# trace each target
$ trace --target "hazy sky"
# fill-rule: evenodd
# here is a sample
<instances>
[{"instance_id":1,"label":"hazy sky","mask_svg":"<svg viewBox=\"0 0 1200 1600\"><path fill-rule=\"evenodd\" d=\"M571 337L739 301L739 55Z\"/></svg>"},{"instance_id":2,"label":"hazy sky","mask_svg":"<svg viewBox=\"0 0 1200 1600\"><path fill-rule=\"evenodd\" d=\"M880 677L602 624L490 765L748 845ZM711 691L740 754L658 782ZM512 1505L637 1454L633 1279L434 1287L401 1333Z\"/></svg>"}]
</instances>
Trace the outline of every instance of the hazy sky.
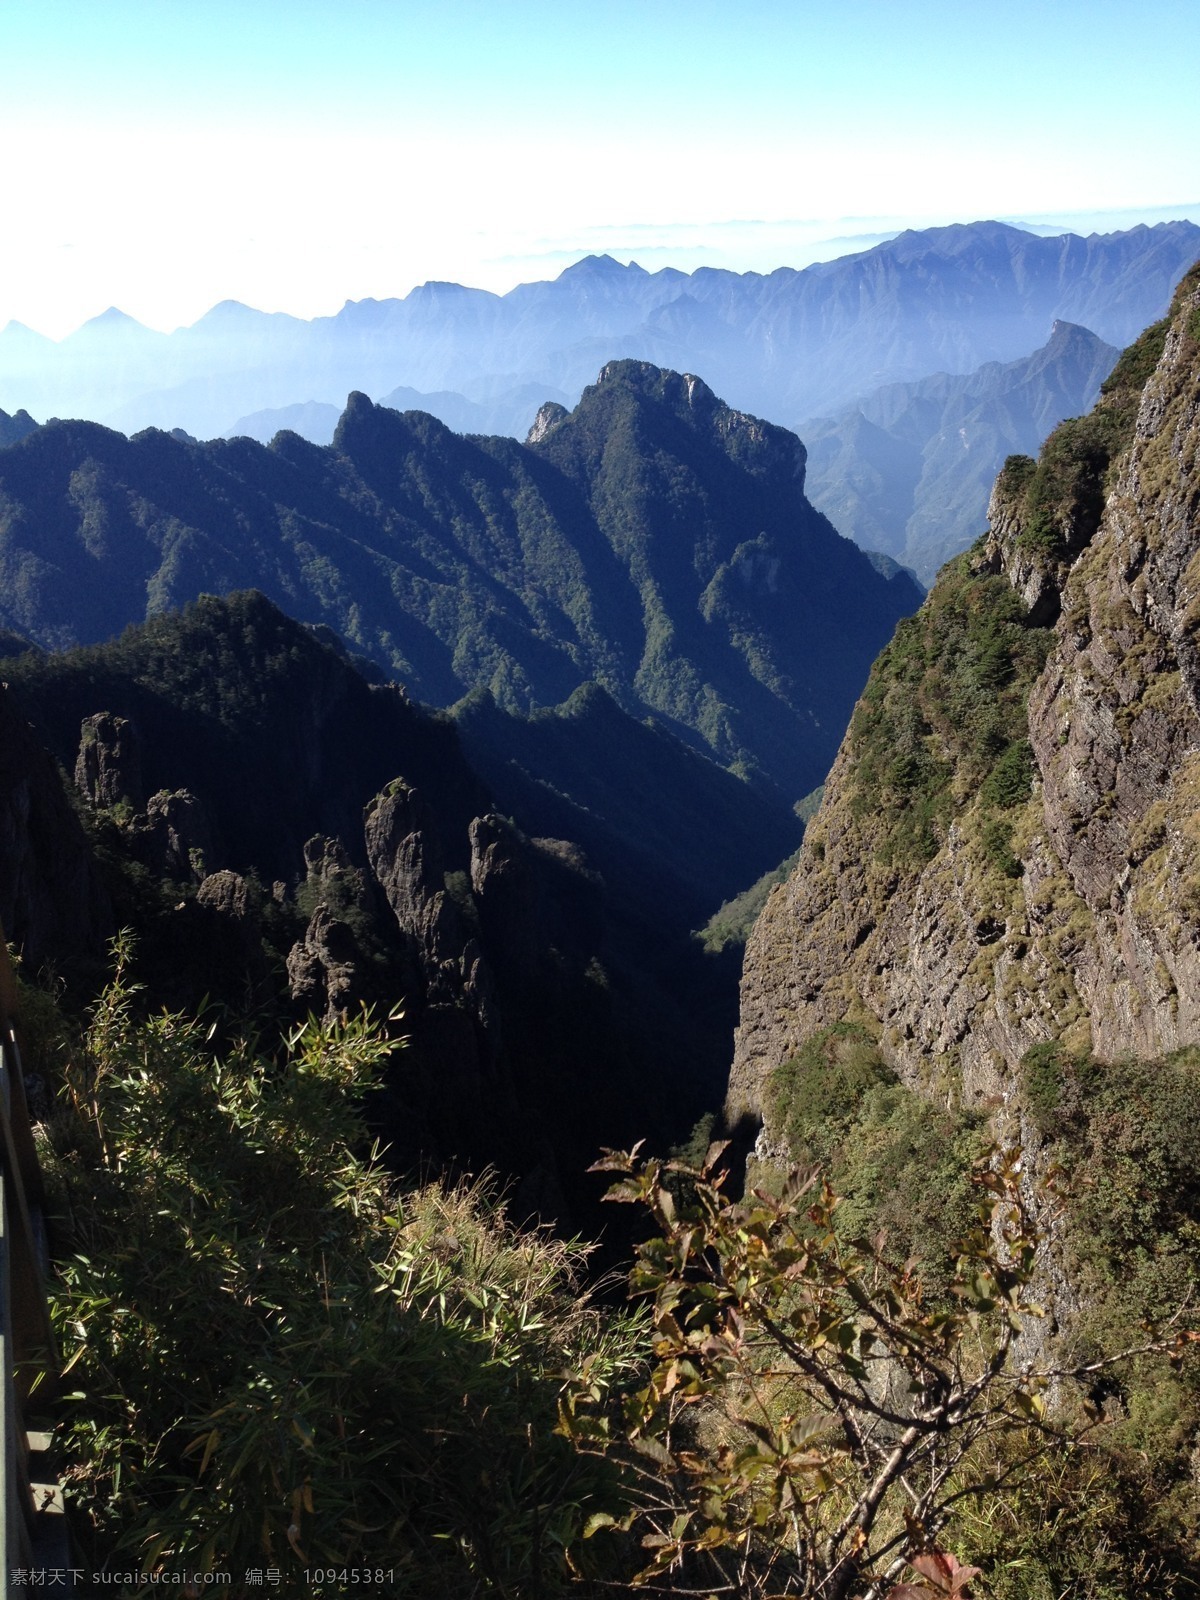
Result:
<instances>
[{"instance_id":1,"label":"hazy sky","mask_svg":"<svg viewBox=\"0 0 1200 1600\"><path fill-rule=\"evenodd\" d=\"M900 227L993 216L1091 231L1184 214L1200 221L1200 100L1192 80L1200 49L1200 5L1182 0L1066 0L952 0L537 0L0 0L0 218L0 311L57 338L113 303L157 328L190 322L223 297L304 316L334 311L348 298L397 295L432 277L503 290L599 249L650 267L709 264L763 270L857 249Z\"/></svg>"}]
</instances>

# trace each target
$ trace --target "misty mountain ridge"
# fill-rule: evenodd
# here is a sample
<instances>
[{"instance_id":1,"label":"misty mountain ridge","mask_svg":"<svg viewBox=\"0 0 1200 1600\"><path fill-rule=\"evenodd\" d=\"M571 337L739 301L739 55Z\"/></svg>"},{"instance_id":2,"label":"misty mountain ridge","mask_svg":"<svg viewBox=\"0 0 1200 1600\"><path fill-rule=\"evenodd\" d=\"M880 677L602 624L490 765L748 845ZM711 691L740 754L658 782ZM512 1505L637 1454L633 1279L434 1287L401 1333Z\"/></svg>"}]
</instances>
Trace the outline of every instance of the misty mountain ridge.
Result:
<instances>
[{"instance_id":1,"label":"misty mountain ridge","mask_svg":"<svg viewBox=\"0 0 1200 1600\"><path fill-rule=\"evenodd\" d=\"M1107 342L1123 346L1164 309L1175 283L1200 249L1200 227L1178 221L1106 235L1042 237L994 222L908 232L864 252L804 268L741 274L714 268L655 271L592 255L551 280L521 285L503 295L444 283L424 284L402 299L349 302L334 316L305 320L224 302L189 328L158 334L110 310L55 345L12 323L0 333L0 406L24 406L38 415L81 415L127 430L179 427L204 438L228 431L238 418L308 400L329 404L352 390L386 396L401 385L431 394L449 390L479 405L529 384L574 398L603 362L618 356L700 373L736 407L783 422L836 411L886 383L918 379L933 371L969 372L988 361L1011 361L1029 353L1055 318L1082 323ZM522 435L528 423L524 402L506 430Z\"/></svg>"},{"instance_id":2,"label":"misty mountain ridge","mask_svg":"<svg viewBox=\"0 0 1200 1600\"><path fill-rule=\"evenodd\" d=\"M971 544L983 529L992 482L1008 454L1033 454L1059 421L1088 411L1121 353L1084 327L1056 319L1050 339L1030 356L1011 363L990 362L964 377L941 372L911 384L887 385L835 418L816 418L799 425L809 451L808 484L813 498L845 534L906 564L928 585L946 560Z\"/></svg>"}]
</instances>

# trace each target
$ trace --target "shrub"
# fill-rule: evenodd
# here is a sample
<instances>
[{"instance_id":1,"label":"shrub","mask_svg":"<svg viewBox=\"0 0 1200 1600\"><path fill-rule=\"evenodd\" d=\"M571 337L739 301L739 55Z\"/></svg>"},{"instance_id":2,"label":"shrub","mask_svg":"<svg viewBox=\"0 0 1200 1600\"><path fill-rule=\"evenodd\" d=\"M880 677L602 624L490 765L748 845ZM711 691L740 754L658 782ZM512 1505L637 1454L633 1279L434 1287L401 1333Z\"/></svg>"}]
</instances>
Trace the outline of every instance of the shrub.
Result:
<instances>
[{"instance_id":1,"label":"shrub","mask_svg":"<svg viewBox=\"0 0 1200 1600\"><path fill-rule=\"evenodd\" d=\"M619 1179L609 1197L646 1208L656 1231L639 1249L631 1286L653 1303L654 1359L637 1387L612 1393L585 1373L564 1398L562 1428L584 1448L627 1463L643 1480L624 1517L603 1510L588 1521L589 1534L616 1527L640 1535L645 1564L637 1582L657 1592L809 1600L918 1600L965 1591L980 1569L961 1566L947 1546L983 1561L992 1600L1039 1600L1068 1593L1103 1600L1180 1599L1197 1591L1190 1448L1195 1432L1194 1374L1167 1372L1200 1337L1178 1276L1141 1325L1127 1313L1081 1343L1047 1340L1029 1296L1063 1227L1012 1151L986 1150L971 1171L973 1197L946 1282L939 1285L881 1236L869 1239L840 1225L841 1200L817 1172L793 1174L778 1197L756 1189L737 1202L726 1198L718 1144L699 1169L617 1153L599 1165ZM900 1582L907 1564L919 1578Z\"/></svg>"},{"instance_id":2,"label":"shrub","mask_svg":"<svg viewBox=\"0 0 1200 1600\"><path fill-rule=\"evenodd\" d=\"M581 1252L540 1233L514 1231L488 1185L435 1186L401 1195L374 1156L357 1153L363 1136L355 1105L396 1043L365 1014L344 1026L308 1023L275 1055L245 1037L216 1055L209 1021L165 1014L143 1019L121 963L66 1069L66 1109L56 1122L57 1171L74 1232L55 1297L55 1318L71 1384L57 1432L69 1455L69 1495L89 1526L92 1559L152 1574L279 1567L290 1592L304 1589L303 1568L357 1566L392 1571L388 1593L452 1597L481 1586L498 1595L551 1594L568 1579L564 1551L611 1477L551 1434L563 1362L587 1356L597 1372L610 1375L632 1345L624 1318L600 1315L580 1289Z\"/></svg>"}]
</instances>

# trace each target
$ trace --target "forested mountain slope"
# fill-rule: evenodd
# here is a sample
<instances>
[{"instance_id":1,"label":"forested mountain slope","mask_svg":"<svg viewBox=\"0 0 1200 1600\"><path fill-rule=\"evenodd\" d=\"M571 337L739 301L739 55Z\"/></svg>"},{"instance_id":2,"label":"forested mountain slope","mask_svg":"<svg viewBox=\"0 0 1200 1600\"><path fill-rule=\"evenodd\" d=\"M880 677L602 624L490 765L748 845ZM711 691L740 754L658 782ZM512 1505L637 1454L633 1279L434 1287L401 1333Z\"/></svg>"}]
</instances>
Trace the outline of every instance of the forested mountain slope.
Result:
<instances>
[{"instance_id":1,"label":"forested mountain slope","mask_svg":"<svg viewBox=\"0 0 1200 1600\"><path fill-rule=\"evenodd\" d=\"M850 1017L877 1033L885 1059L911 1084L978 1103L1009 1095L1029 1048L1056 1039L1105 1059L1156 1056L1200 1040L1200 839L1195 828L1200 696L1195 638L1200 496L1200 277L1194 269L1183 282L1170 317L1125 351L1091 416L1062 424L1034 462L1014 457L996 482L989 537L948 567L920 613L903 624L874 667L790 883L772 895L748 947L730 1105L760 1109L767 1076L813 1031Z\"/></svg>"},{"instance_id":2,"label":"forested mountain slope","mask_svg":"<svg viewBox=\"0 0 1200 1600\"><path fill-rule=\"evenodd\" d=\"M702 382L631 361L609 364L572 413L548 407L524 447L507 438L461 438L424 413L394 413L353 394L329 449L281 433L268 448L243 439L202 444L150 430L131 439L86 422L50 423L0 454L0 623L48 648L101 641L130 623L209 593L255 587L300 621L326 624L424 701L447 706L472 689L487 689L507 711L560 704L585 682L596 681L628 712L653 716L722 763L772 782L791 800L814 788L827 769L872 656L920 595L907 575L884 576L804 499L804 449L793 435L727 408Z\"/></svg>"}]
</instances>

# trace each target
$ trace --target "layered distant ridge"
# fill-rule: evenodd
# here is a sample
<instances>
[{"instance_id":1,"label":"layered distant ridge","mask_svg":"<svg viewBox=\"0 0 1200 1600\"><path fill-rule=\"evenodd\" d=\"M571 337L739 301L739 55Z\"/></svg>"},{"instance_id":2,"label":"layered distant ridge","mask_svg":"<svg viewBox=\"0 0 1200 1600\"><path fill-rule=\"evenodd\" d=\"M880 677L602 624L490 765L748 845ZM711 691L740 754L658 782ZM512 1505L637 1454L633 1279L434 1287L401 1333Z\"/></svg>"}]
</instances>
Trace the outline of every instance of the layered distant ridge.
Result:
<instances>
[{"instance_id":1,"label":"layered distant ridge","mask_svg":"<svg viewBox=\"0 0 1200 1600\"><path fill-rule=\"evenodd\" d=\"M522 433L530 417L526 386L571 401L605 361L626 356L703 374L732 404L785 424L835 411L887 383L913 381L934 372L970 373L986 362L1019 360L1043 343L1055 318L1080 324L1120 347L1165 310L1173 286L1200 249L1200 228L1182 221L1106 235L1039 237L994 221L909 232L859 254L798 270L782 267L770 274L645 269L593 255L549 281L522 285L502 296L453 284L427 283L402 299L350 302L335 316L306 321L225 301L189 328L158 334L111 309L56 345L13 323L0 334L0 406L26 408L37 416L85 416L128 431L151 425L211 438L257 412L311 402L338 404L351 389L386 398L399 386L491 407L506 396L508 422L487 421L488 430Z\"/></svg>"}]
</instances>

